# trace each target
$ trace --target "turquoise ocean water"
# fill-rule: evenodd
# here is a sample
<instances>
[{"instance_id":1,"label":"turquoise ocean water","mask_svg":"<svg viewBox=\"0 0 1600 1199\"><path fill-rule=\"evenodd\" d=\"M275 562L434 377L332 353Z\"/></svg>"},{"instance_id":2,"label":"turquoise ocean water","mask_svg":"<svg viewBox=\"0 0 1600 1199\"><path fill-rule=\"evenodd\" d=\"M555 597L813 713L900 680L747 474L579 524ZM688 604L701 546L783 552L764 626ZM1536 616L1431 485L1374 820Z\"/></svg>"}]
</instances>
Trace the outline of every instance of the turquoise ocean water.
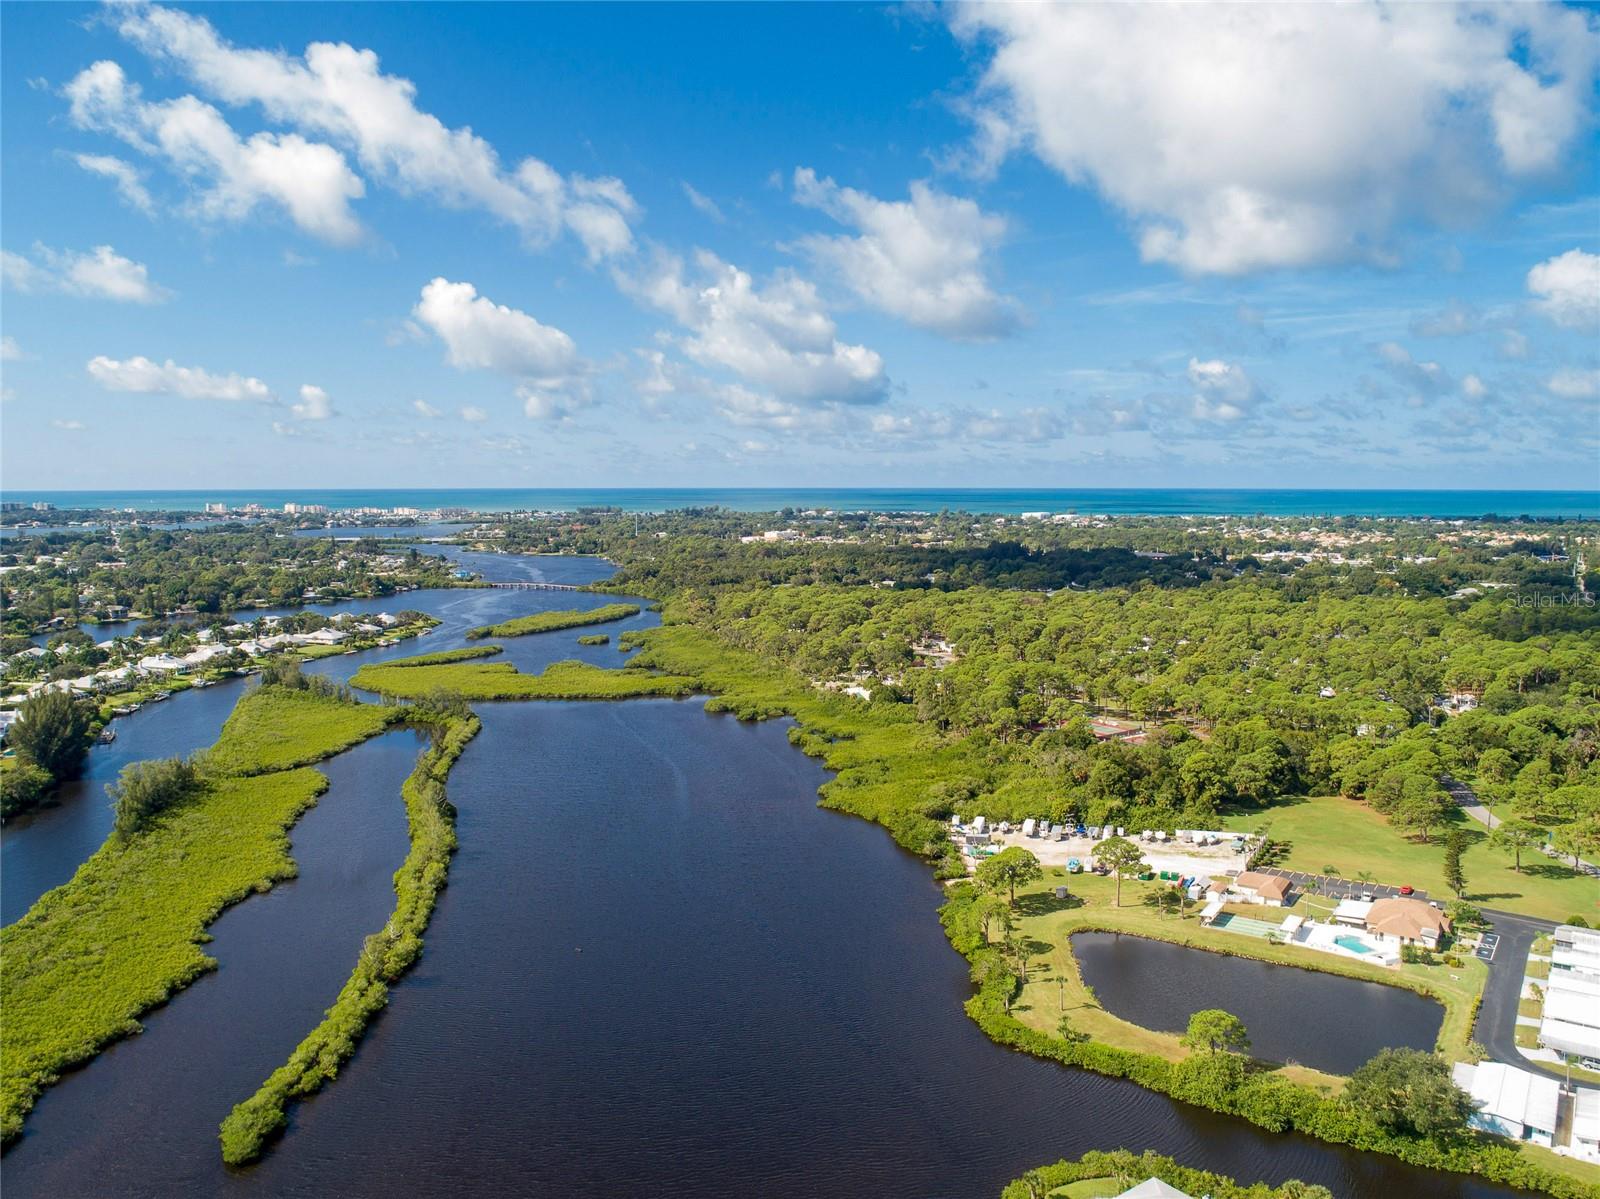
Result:
<instances>
[{"instance_id":1,"label":"turquoise ocean water","mask_svg":"<svg viewBox=\"0 0 1600 1199\"><path fill-rule=\"evenodd\" d=\"M419 509L458 508L475 511L566 510L603 505L641 512L717 506L743 511L824 508L846 511L938 511L947 509L1000 514L1077 512L1128 515L1212 514L1291 516L1403 516L1456 518L1488 515L1600 519L1600 491L1276 490L1191 489L589 489L394 489L329 489L174 491L103 491L5 492L5 501L48 502L59 508L126 508L138 511L202 509L207 502L280 508L286 503L323 504L333 509L414 507Z\"/></svg>"}]
</instances>

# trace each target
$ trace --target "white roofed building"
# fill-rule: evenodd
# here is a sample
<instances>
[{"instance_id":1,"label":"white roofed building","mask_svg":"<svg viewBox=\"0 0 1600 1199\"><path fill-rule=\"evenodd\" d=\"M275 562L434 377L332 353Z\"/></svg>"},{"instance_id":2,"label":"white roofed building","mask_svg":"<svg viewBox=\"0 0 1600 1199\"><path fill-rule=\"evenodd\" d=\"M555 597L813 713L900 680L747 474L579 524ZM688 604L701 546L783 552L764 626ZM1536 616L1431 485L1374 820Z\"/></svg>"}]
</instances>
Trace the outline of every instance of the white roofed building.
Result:
<instances>
[{"instance_id":1,"label":"white roofed building","mask_svg":"<svg viewBox=\"0 0 1600 1199\"><path fill-rule=\"evenodd\" d=\"M1546 981L1541 1023L1538 1038L1541 1045L1559 1053L1600 1059L1600 931L1563 925L1554 934L1549 977Z\"/></svg>"},{"instance_id":2,"label":"white roofed building","mask_svg":"<svg viewBox=\"0 0 1600 1199\"><path fill-rule=\"evenodd\" d=\"M1487 1060L1479 1064L1458 1063L1453 1067L1452 1076L1457 1085L1470 1095L1476 1110L1469 1121L1473 1127L1501 1136L1551 1147L1557 1126L1560 1103L1560 1084L1556 1079Z\"/></svg>"}]
</instances>

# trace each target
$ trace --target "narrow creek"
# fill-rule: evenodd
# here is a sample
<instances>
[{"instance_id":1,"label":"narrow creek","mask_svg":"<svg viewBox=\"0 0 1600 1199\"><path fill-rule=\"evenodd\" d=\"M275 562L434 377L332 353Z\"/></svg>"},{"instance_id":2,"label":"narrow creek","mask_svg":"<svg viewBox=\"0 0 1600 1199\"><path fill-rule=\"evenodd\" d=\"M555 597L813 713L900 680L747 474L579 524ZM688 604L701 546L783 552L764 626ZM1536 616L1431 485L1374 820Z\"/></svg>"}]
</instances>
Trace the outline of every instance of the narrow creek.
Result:
<instances>
[{"instance_id":1,"label":"narrow creek","mask_svg":"<svg viewBox=\"0 0 1600 1199\"><path fill-rule=\"evenodd\" d=\"M144 1018L144 1032L116 1044L45 1092L0 1167L6 1195L79 1196L207 1194L218 1157L217 1125L233 1104L251 1093L321 1017L349 973L366 935L381 928L393 907L392 876L407 852L408 836L399 789L426 740L415 731L397 730L379 736L322 765L331 786L290 833L298 877L228 909L210 928L214 940L206 949L220 966Z\"/></svg>"}]
</instances>

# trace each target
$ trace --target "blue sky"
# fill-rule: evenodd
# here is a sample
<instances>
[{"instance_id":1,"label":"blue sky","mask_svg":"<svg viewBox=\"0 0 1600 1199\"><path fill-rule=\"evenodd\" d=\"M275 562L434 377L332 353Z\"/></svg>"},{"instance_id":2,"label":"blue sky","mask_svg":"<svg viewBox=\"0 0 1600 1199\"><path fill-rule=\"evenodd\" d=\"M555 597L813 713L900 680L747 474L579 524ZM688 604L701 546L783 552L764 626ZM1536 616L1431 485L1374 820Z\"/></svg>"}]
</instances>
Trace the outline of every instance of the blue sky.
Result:
<instances>
[{"instance_id":1,"label":"blue sky","mask_svg":"<svg viewBox=\"0 0 1600 1199\"><path fill-rule=\"evenodd\" d=\"M16 489L245 486L1055 486L1594 487L1600 484L1600 216L1595 127L1600 17L1578 8L1021 6L898 8L836 5L11 5L0 8L4 375L0 467Z\"/></svg>"}]
</instances>

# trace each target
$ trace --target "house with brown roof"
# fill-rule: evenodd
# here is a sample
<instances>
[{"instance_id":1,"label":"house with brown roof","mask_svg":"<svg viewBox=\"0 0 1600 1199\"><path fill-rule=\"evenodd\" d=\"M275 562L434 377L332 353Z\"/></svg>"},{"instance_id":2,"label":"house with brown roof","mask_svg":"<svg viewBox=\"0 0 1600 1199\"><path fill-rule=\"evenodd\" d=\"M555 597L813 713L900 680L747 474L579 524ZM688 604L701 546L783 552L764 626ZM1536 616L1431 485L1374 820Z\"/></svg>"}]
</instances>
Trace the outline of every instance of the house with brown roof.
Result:
<instances>
[{"instance_id":1,"label":"house with brown roof","mask_svg":"<svg viewBox=\"0 0 1600 1199\"><path fill-rule=\"evenodd\" d=\"M1291 887L1289 879L1248 870L1241 873L1225 886L1229 897L1238 901L1282 907L1287 900Z\"/></svg>"},{"instance_id":2,"label":"house with brown roof","mask_svg":"<svg viewBox=\"0 0 1600 1199\"><path fill-rule=\"evenodd\" d=\"M1421 944L1429 948L1436 948L1451 929L1450 921L1440 910L1421 900L1402 897L1387 897L1374 901L1366 917L1366 930L1381 939L1406 944Z\"/></svg>"}]
</instances>

